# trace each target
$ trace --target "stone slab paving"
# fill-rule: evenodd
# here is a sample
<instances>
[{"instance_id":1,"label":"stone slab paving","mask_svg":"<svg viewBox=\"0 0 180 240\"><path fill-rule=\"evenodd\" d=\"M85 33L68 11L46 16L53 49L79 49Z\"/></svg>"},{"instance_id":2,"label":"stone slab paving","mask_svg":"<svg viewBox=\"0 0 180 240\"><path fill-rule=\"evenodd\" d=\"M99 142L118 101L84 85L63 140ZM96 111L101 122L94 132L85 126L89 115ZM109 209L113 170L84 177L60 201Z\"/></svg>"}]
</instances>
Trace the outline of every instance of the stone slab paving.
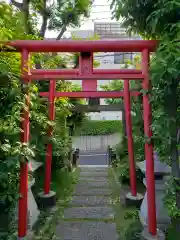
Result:
<instances>
[{"instance_id":1,"label":"stone slab paving","mask_svg":"<svg viewBox=\"0 0 180 240\"><path fill-rule=\"evenodd\" d=\"M80 154L79 163L81 165L106 165L104 166L108 165L108 160L106 155L102 154L98 154L98 156L93 154L83 155Z\"/></svg>"},{"instance_id":2,"label":"stone slab paving","mask_svg":"<svg viewBox=\"0 0 180 240\"><path fill-rule=\"evenodd\" d=\"M90 196L95 196L93 195L100 196L110 196L111 194L111 189L101 188L90 188L83 186L84 187L79 187L77 186L74 191L74 195Z\"/></svg>"},{"instance_id":3,"label":"stone slab paving","mask_svg":"<svg viewBox=\"0 0 180 240\"><path fill-rule=\"evenodd\" d=\"M97 181L95 182L99 181L108 182L107 177L101 177L95 176L97 177L93 176L84 177L86 176L80 176L79 181Z\"/></svg>"},{"instance_id":4,"label":"stone slab paving","mask_svg":"<svg viewBox=\"0 0 180 240\"><path fill-rule=\"evenodd\" d=\"M88 188L86 187L93 188L91 187L98 188L109 188L109 186L108 182L98 181L88 181L84 182L86 181L82 181L78 183L77 186L80 187L84 187Z\"/></svg>"},{"instance_id":5,"label":"stone slab paving","mask_svg":"<svg viewBox=\"0 0 180 240\"><path fill-rule=\"evenodd\" d=\"M100 172L86 171L82 171L80 174L81 178L83 176L87 177L85 176L90 177L97 177L95 176L100 177L108 177L108 172L104 171L105 172Z\"/></svg>"},{"instance_id":6,"label":"stone slab paving","mask_svg":"<svg viewBox=\"0 0 180 240\"><path fill-rule=\"evenodd\" d=\"M90 167L92 168L88 167L80 167L80 172L92 172L90 173L95 172L108 172L108 168L106 167Z\"/></svg>"},{"instance_id":7,"label":"stone slab paving","mask_svg":"<svg viewBox=\"0 0 180 240\"><path fill-rule=\"evenodd\" d=\"M111 198L108 196L73 196L70 204L72 205L79 206L98 206L109 205L111 202Z\"/></svg>"},{"instance_id":8,"label":"stone slab paving","mask_svg":"<svg viewBox=\"0 0 180 240\"><path fill-rule=\"evenodd\" d=\"M113 223L97 222L93 222L89 221L91 222L65 222L59 225L56 230L58 236L62 236L62 238L55 238L59 240L61 239L66 240L113 240L118 239L116 235L116 225Z\"/></svg>"},{"instance_id":9,"label":"stone slab paving","mask_svg":"<svg viewBox=\"0 0 180 240\"><path fill-rule=\"evenodd\" d=\"M74 191L73 196L68 208L64 212L64 222L59 223L56 229L56 239L58 240L62 239L63 240L117 240L118 238L116 231L116 225L113 221L115 215L111 206L111 198L110 196L112 193L108 183L108 168L94 167L80 167L80 177L79 181L76 186Z\"/></svg>"},{"instance_id":10,"label":"stone slab paving","mask_svg":"<svg viewBox=\"0 0 180 240\"><path fill-rule=\"evenodd\" d=\"M81 219L85 218L86 219L106 219L104 220L110 219L114 219L114 213L111 207L107 207L105 206L101 207L101 206L96 207L92 206L94 207L77 207L67 208L64 212L64 219L74 219L76 218Z\"/></svg>"}]
</instances>

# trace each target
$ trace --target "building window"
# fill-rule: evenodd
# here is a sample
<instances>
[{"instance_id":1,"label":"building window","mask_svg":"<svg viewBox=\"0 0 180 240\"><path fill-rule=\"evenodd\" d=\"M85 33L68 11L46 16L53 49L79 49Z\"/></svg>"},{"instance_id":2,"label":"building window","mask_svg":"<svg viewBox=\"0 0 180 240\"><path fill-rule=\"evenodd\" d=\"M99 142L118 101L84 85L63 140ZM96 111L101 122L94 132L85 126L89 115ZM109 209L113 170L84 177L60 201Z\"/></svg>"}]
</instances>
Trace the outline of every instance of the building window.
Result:
<instances>
[{"instance_id":1,"label":"building window","mask_svg":"<svg viewBox=\"0 0 180 240\"><path fill-rule=\"evenodd\" d=\"M120 53L116 52L118 53L114 53L114 64L124 64L127 60L131 60L132 62L133 58L133 53L124 53L122 52Z\"/></svg>"}]
</instances>

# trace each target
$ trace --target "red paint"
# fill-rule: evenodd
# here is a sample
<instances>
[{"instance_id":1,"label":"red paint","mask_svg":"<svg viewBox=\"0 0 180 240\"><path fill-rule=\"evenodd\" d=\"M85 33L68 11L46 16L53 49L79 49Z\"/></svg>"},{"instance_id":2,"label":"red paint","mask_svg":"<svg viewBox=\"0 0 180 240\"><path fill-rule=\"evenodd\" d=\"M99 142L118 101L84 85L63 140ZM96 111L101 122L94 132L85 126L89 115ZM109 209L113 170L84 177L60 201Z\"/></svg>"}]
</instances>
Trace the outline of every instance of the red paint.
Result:
<instances>
[{"instance_id":1,"label":"red paint","mask_svg":"<svg viewBox=\"0 0 180 240\"><path fill-rule=\"evenodd\" d=\"M18 216L19 214L18 221L18 237L21 238L26 236L27 232L27 221L28 201L28 162L22 157L20 165L20 179L19 192L20 196L19 201L19 209ZM29 140L29 107L30 103L29 98L29 93L27 93L25 103L26 103L26 107L23 111L22 115L23 119L21 123L21 127L23 131L21 135L21 139L22 143L27 143ZM24 72L28 70L28 63L27 65L28 59L28 51L24 49L21 54L22 58L21 61L21 71ZM26 78L27 79L22 79L24 80L24 84L28 84L28 79Z\"/></svg>"},{"instance_id":2,"label":"red paint","mask_svg":"<svg viewBox=\"0 0 180 240\"><path fill-rule=\"evenodd\" d=\"M74 75L78 76L80 71L78 70L80 69L44 69L32 69L30 74L34 75L44 75L42 74L46 73L46 75L53 75L53 74L58 76L65 75ZM142 72L141 70L133 69L93 69L93 73L96 74L129 74L141 74Z\"/></svg>"},{"instance_id":3,"label":"red paint","mask_svg":"<svg viewBox=\"0 0 180 240\"><path fill-rule=\"evenodd\" d=\"M85 54L81 53L79 59L79 71L81 75L86 75L84 74L92 75L93 71L93 54L91 53L87 53ZM97 89L97 80L92 80L86 79L88 80L82 80L82 91L96 91Z\"/></svg>"},{"instance_id":4,"label":"red paint","mask_svg":"<svg viewBox=\"0 0 180 240\"><path fill-rule=\"evenodd\" d=\"M14 47L17 51L21 51L24 47L25 48L30 52L140 52L144 50L142 49L147 49L151 52L154 52L158 45L158 41L154 40L99 40L65 40L67 41L62 40L58 41L54 40L15 40L17 41L6 42L2 42L1 40L0 44L7 45Z\"/></svg>"},{"instance_id":5,"label":"red paint","mask_svg":"<svg viewBox=\"0 0 180 240\"><path fill-rule=\"evenodd\" d=\"M46 152L46 156L45 171L44 191L44 194L49 194L50 190L51 177L51 173L52 157L52 144L50 143L47 144ZM50 82L49 93L49 120L54 121L55 117L55 106L54 97L56 85L55 81L51 80ZM49 127L48 132L48 136L52 136L53 132L53 128L51 127Z\"/></svg>"},{"instance_id":6,"label":"red paint","mask_svg":"<svg viewBox=\"0 0 180 240\"><path fill-rule=\"evenodd\" d=\"M147 189L148 210L148 228L150 233L154 236L157 234L156 212L155 191L154 167L153 151L153 148L152 141L150 144L146 143L145 144L145 149L146 169ZM151 138L152 134L151 128L152 120L151 106L149 96L149 94L147 94L143 96L143 106L144 110L143 114L144 120L144 130L145 136ZM148 49L145 49L142 53L142 70L145 76L144 81L143 79L142 86L143 90L148 90L150 89L149 70L149 53Z\"/></svg>"},{"instance_id":7,"label":"red paint","mask_svg":"<svg viewBox=\"0 0 180 240\"><path fill-rule=\"evenodd\" d=\"M50 85L50 93L43 92L39 94L45 97L49 97L49 118L54 121L54 97L97 98L114 98L125 97L127 112L127 120L128 124L127 131L130 137L128 141L131 165L131 192L135 195L136 190L134 180L134 165L132 165L134 157L132 154L133 150L133 142L131 138L132 130L130 115L130 96L139 96L140 92L133 91L129 93L121 92L113 92L95 91L95 83L99 80L117 79L132 80L140 79L143 80L142 86L144 90L149 89L149 76L148 72L149 56L149 52L154 52L160 41L148 40L89 40L76 41L70 40L66 41L46 40L16 40L18 41L4 42L0 42L1 45L8 45L14 47L14 51L22 52L22 74L24 81L28 82L28 79L39 80L53 79ZM27 64L28 56L28 52L79 52L84 56L91 52L91 56L85 60L80 59L80 67L77 71L76 69L61 70L33 70L26 72L23 67ZM139 70L117 70L105 70L93 69L92 64L92 52L142 52L142 72ZM153 154L153 147L152 143L149 144L145 143L145 149L147 176L148 211L148 223L149 233L155 236L157 232L156 216L155 195L154 167ZM19 237L26 237L27 211L28 174L28 163L21 163L20 176L20 186L19 190L21 195L19 202L19 211L18 234ZM84 88L87 91L83 92L58 92L52 91L52 87L56 79L71 80L81 80L86 81ZM150 137L152 136L152 132L150 128L152 120L151 111L151 107L149 101L149 95L143 96L144 118L144 131L146 136ZM47 195L50 190L52 151L52 145L47 146L45 181L44 191ZM27 110L24 109L24 119L22 123L22 127L24 131L22 135L22 142L29 142L29 97L27 93L26 105L27 104ZM53 128L48 128L48 135L52 135ZM128 89L127 83L125 82L126 90Z\"/></svg>"},{"instance_id":8,"label":"red paint","mask_svg":"<svg viewBox=\"0 0 180 240\"><path fill-rule=\"evenodd\" d=\"M126 128L128 144L128 149L130 168L130 187L132 196L136 196L137 195L136 178L136 170L134 156L134 149L133 142L132 129L131 112L131 105L130 96L129 85L129 81L124 81L124 100L125 110L126 124Z\"/></svg>"},{"instance_id":9,"label":"red paint","mask_svg":"<svg viewBox=\"0 0 180 240\"><path fill-rule=\"evenodd\" d=\"M96 91L97 89L97 80L82 80L82 91Z\"/></svg>"},{"instance_id":10,"label":"red paint","mask_svg":"<svg viewBox=\"0 0 180 240\"><path fill-rule=\"evenodd\" d=\"M39 80L39 79L43 80L52 79L57 80L55 79L61 80L59 79L66 80L78 80L82 79L87 80L113 80L123 79L140 80L144 78L143 74L130 74L122 73L112 74L107 72L98 74L100 73L94 73L94 71L91 75L87 73L77 75L77 73L73 74L58 75L56 74L46 74L46 70L43 71L45 72L40 75L41 74L31 74L27 77L32 80Z\"/></svg>"},{"instance_id":11,"label":"red paint","mask_svg":"<svg viewBox=\"0 0 180 240\"><path fill-rule=\"evenodd\" d=\"M55 93L55 97L61 97L78 98L116 98L123 97L124 95L124 91L118 91L120 92L112 91L91 91L93 92L89 91L90 92L86 91L88 92L57 92ZM141 93L137 91L133 91L129 93L132 95L130 96L137 96L141 95ZM49 93L47 92L40 92L40 96L44 97L48 97L49 95Z\"/></svg>"},{"instance_id":12,"label":"red paint","mask_svg":"<svg viewBox=\"0 0 180 240\"><path fill-rule=\"evenodd\" d=\"M25 237L27 233L27 220L28 202L28 163L24 163L24 162L20 164L20 179L19 194L20 194L19 201L19 211L18 216L19 214L18 221L18 237L21 238ZM23 158L22 160L24 160Z\"/></svg>"},{"instance_id":13,"label":"red paint","mask_svg":"<svg viewBox=\"0 0 180 240\"><path fill-rule=\"evenodd\" d=\"M47 79L59 79L70 80L85 79L93 81L92 79L103 79L101 80L110 79L139 79L143 79L144 75L143 77L141 70L129 69L114 69L116 70L108 69L92 69L92 71L88 73L81 71L81 69L65 69L67 70L61 69L52 69L47 70L39 69L41 70L36 69L38 70L31 70L31 74L30 72L29 76L32 80ZM80 57L80 68L82 68L82 61Z\"/></svg>"}]
</instances>

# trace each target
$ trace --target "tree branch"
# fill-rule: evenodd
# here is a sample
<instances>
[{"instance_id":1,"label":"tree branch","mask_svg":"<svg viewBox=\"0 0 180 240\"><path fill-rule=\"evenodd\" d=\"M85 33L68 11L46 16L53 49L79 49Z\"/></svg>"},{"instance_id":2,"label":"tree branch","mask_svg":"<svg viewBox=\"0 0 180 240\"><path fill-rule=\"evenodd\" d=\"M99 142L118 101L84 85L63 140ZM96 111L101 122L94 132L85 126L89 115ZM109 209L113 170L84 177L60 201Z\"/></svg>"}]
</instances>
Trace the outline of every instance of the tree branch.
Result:
<instances>
[{"instance_id":1,"label":"tree branch","mask_svg":"<svg viewBox=\"0 0 180 240\"><path fill-rule=\"evenodd\" d=\"M67 27L66 23L62 28L59 34L56 39L56 40L60 40L67 28Z\"/></svg>"},{"instance_id":2,"label":"tree branch","mask_svg":"<svg viewBox=\"0 0 180 240\"><path fill-rule=\"evenodd\" d=\"M48 18L45 16L41 17L43 18L43 21L40 29L39 36L43 38L44 38L47 26L47 22Z\"/></svg>"},{"instance_id":3,"label":"tree branch","mask_svg":"<svg viewBox=\"0 0 180 240\"><path fill-rule=\"evenodd\" d=\"M48 17L46 11L46 5L47 1L45 0L43 0L43 7L41 15L42 15L42 24L40 30L40 34L39 32L40 37L44 38L47 27L47 23Z\"/></svg>"},{"instance_id":4,"label":"tree branch","mask_svg":"<svg viewBox=\"0 0 180 240\"><path fill-rule=\"evenodd\" d=\"M11 4L18 8L20 10L22 10L23 7L23 3L16 2L15 0L11 0L10 3Z\"/></svg>"}]
</instances>

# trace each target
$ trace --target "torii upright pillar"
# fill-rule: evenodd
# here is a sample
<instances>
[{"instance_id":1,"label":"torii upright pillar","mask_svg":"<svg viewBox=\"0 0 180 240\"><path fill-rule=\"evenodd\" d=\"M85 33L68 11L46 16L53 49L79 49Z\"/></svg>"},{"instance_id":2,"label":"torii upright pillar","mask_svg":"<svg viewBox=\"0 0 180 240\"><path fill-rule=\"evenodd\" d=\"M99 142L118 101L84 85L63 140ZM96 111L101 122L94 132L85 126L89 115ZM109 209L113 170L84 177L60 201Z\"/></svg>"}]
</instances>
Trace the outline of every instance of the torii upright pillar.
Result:
<instances>
[{"instance_id":1,"label":"torii upright pillar","mask_svg":"<svg viewBox=\"0 0 180 240\"><path fill-rule=\"evenodd\" d=\"M20 198L19 196L18 221L18 238L20 239L24 239L27 235L27 223L28 203L28 163L27 159L23 156L21 156L20 167L20 177L19 192ZM23 83L23 91L25 98L25 102L26 108L25 106L22 112L22 116L21 129L22 127L21 142L23 143L27 143L29 142L30 134L30 129L29 112L30 100L30 96L28 88L29 82L28 74L27 73L29 72L28 65L29 57L29 53L26 49L22 49L21 56L22 60L21 61L21 71Z\"/></svg>"},{"instance_id":2,"label":"torii upright pillar","mask_svg":"<svg viewBox=\"0 0 180 240\"><path fill-rule=\"evenodd\" d=\"M136 168L134 156L134 147L132 129L131 109L131 100L129 88L129 80L124 80L124 106L125 110L126 128L127 138L128 148L129 162L130 182L130 191L126 196L126 204L129 205L134 205L138 207L140 207L141 203L143 199L143 195L142 195L139 193L137 193L136 178Z\"/></svg>"},{"instance_id":3,"label":"torii upright pillar","mask_svg":"<svg viewBox=\"0 0 180 240\"><path fill-rule=\"evenodd\" d=\"M51 174L52 156L53 148L52 143L47 143L46 150L45 172L44 187L44 191L39 193L40 204L41 208L48 208L54 206L56 203L56 194L54 191L50 190L51 178ZM55 80L50 80L49 89L49 119L50 121L54 121L55 119L55 94L56 84ZM50 138L53 134L53 127L49 125L49 129L47 130L47 134Z\"/></svg>"}]
</instances>

